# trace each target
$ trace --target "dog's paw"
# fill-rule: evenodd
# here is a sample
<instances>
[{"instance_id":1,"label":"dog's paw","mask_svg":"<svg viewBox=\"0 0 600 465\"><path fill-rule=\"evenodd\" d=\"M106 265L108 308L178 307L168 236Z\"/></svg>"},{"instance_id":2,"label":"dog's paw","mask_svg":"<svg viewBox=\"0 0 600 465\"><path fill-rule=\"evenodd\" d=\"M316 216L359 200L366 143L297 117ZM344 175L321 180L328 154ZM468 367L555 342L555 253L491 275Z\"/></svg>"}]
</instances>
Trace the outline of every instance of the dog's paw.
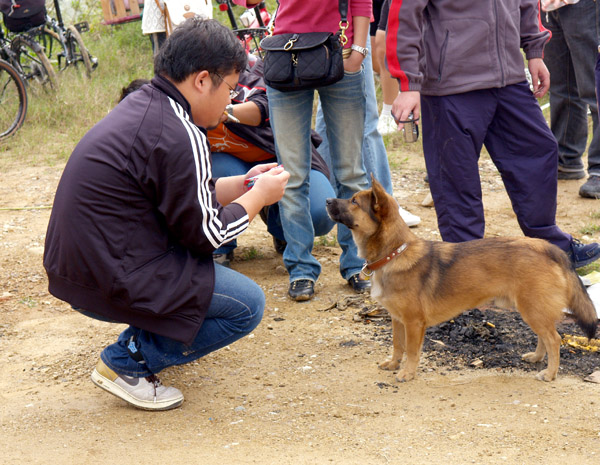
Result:
<instances>
[{"instance_id":1,"label":"dog's paw","mask_svg":"<svg viewBox=\"0 0 600 465\"><path fill-rule=\"evenodd\" d=\"M543 358L543 354L541 357L535 354L537 353L534 352L530 352L522 355L522 360L525 361L529 363L535 363L540 362Z\"/></svg>"},{"instance_id":2,"label":"dog's paw","mask_svg":"<svg viewBox=\"0 0 600 465\"><path fill-rule=\"evenodd\" d=\"M556 377L556 373L552 374L546 369L540 372L536 375L536 379L543 381L549 382L554 380Z\"/></svg>"},{"instance_id":3,"label":"dog's paw","mask_svg":"<svg viewBox=\"0 0 600 465\"><path fill-rule=\"evenodd\" d=\"M414 372L409 372L405 370L402 370L397 374L396 379L400 382L404 382L412 380L416 377Z\"/></svg>"},{"instance_id":4,"label":"dog's paw","mask_svg":"<svg viewBox=\"0 0 600 465\"><path fill-rule=\"evenodd\" d=\"M380 364L379 363L379 368L383 370L394 371L398 369L400 365L400 363L398 360L394 360L390 359L385 361Z\"/></svg>"}]
</instances>

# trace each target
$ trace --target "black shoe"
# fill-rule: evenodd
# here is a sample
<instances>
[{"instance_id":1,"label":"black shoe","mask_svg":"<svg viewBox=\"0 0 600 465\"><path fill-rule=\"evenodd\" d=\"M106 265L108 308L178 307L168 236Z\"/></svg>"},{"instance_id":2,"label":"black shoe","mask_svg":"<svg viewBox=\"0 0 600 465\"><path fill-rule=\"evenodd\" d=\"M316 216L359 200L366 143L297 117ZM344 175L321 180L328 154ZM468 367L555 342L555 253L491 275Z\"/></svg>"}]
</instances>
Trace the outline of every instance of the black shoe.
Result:
<instances>
[{"instance_id":1,"label":"black shoe","mask_svg":"<svg viewBox=\"0 0 600 465\"><path fill-rule=\"evenodd\" d=\"M230 268L230 262L233 260L234 256L234 252L232 251L226 254L213 254L213 261L216 263L226 267Z\"/></svg>"},{"instance_id":2,"label":"black shoe","mask_svg":"<svg viewBox=\"0 0 600 465\"><path fill-rule=\"evenodd\" d=\"M300 280L293 281L290 285L288 293L291 298L296 301L306 301L311 299L314 294L314 282L308 279L298 279Z\"/></svg>"},{"instance_id":3,"label":"black shoe","mask_svg":"<svg viewBox=\"0 0 600 465\"><path fill-rule=\"evenodd\" d=\"M574 180L583 179L585 176L585 172L583 169L577 170L578 169L572 170L559 166L558 171L558 180Z\"/></svg>"},{"instance_id":4,"label":"black shoe","mask_svg":"<svg viewBox=\"0 0 600 465\"><path fill-rule=\"evenodd\" d=\"M278 239L275 237L273 237L273 244L276 252L281 255L283 254L288 243L284 240Z\"/></svg>"},{"instance_id":5,"label":"black shoe","mask_svg":"<svg viewBox=\"0 0 600 465\"><path fill-rule=\"evenodd\" d=\"M589 177L587 181L580 187L579 194L582 197L592 198L596 199L600 199L600 176L594 175Z\"/></svg>"},{"instance_id":6,"label":"black shoe","mask_svg":"<svg viewBox=\"0 0 600 465\"><path fill-rule=\"evenodd\" d=\"M360 277L360 273L357 273L349 278L348 281L349 284L357 294L368 292L371 288L371 283L369 280L361 279Z\"/></svg>"},{"instance_id":7,"label":"black shoe","mask_svg":"<svg viewBox=\"0 0 600 465\"><path fill-rule=\"evenodd\" d=\"M584 244L576 239L572 239L570 246L570 249L567 253L575 268L579 268L589 264L600 258L600 246L598 243Z\"/></svg>"}]
</instances>

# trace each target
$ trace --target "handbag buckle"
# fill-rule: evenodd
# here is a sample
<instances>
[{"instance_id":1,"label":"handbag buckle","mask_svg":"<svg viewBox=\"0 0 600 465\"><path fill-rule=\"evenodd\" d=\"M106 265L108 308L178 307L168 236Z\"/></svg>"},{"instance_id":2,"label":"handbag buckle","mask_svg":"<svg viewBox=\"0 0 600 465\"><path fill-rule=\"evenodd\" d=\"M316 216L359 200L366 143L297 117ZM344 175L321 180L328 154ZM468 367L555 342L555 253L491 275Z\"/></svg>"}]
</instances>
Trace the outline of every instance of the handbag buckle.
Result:
<instances>
[{"instance_id":1,"label":"handbag buckle","mask_svg":"<svg viewBox=\"0 0 600 465\"><path fill-rule=\"evenodd\" d=\"M348 22L346 21L341 21L340 20L339 25L341 32L340 37L340 41L343 47L348 41L348 39L345 33L346 29L348 29Z\"/></svg>"},{"instance_id":2,"label":"handbag buckle","mask_svg":"<svg viewBox=\"0 0 600 465\"><path fill-rule=\"evenodd\" d=\"M294 34L288 41L284 46L283 48L285 51L289 51L294 45L294 43L298 40L299 36L296 34Z\"/></svg>"}]
</instances>

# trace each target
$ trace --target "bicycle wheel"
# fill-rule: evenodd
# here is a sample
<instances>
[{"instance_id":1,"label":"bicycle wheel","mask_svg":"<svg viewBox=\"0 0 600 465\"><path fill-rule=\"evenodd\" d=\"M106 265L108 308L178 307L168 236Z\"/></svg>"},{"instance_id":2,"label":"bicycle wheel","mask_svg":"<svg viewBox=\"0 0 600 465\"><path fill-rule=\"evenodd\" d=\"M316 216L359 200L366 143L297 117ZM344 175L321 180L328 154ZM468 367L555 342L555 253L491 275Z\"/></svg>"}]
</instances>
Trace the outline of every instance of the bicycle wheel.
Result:
<instances>
[{"instance_id":1,"label":"bicycle wheel","mask_svg":"<svg viewBox=\"0 0 600 465\"><path fill-rule=\"evenodd\" d=\"M34 83L45 89L57 89L57 81L56 74L53 68L39 43L23 36L18 35L11 41L11 47L21 68L22 73L27 83L30 84Z\"/></svg>"},{"instance_id":2,"label":"bicycle wheel","mask_svg":"<svg viewBox=\"0 0 600 465\"><path fill-rule=\"evenodd\" d=\"M79 64L83 64L87 78L91 80L93 70L92 63L89 53L83 42L83 40L78 30L72 25L67 28L67 40L74 66L79 68Z\"/></svg>"},{"instance_id":3,"label":"bicycle wheel","mask_svg":"<svg viewBox=\"0 0 600 465\"><path fill-rule=\"evenodd\" d=\"M0 139L8 137L14 134L22 125L25 119L28 103L27 93L25 84L23 80L16 69L4 60L0 60Z\"/></svg>"},{"instance_id":4,"label":"bicycle wheel","mask_svg":"<svg viewBox=\"0 0 600 465\"><path fill-rule=\"evenodd\" d=\"M50 63L54 68L56 75L63 71L69 65L66 56L66 52L64 47L57 32L50 28L45 26L38 37L36 39L42 47Z\"/></svg>"}]
</instances>

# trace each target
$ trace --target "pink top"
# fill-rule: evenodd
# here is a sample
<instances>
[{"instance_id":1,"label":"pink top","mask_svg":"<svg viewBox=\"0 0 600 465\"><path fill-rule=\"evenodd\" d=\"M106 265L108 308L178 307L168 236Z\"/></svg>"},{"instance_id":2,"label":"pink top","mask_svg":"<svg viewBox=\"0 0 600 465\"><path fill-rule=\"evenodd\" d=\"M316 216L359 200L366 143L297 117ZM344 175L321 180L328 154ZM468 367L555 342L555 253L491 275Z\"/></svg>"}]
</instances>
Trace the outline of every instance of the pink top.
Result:
<instances>
[{"instance_id":1,"label":"pink top","mask_svg":"<svg viewBox=\"0 0 600 465\"><path fill-rule=\"evenodd\" d=\"M280 5L276 17L274 34L316 32L330 32L334 33L339 30L340 14L337 0L279 0ZM346 47L350 47L353 42L353 35L352 16L372 17L372 0L348 0L348 10L347 15L349 26L345 33L348 38ZM237 5L248 6L245 0L233 0Z\"/></svg>"}]
</instances>

